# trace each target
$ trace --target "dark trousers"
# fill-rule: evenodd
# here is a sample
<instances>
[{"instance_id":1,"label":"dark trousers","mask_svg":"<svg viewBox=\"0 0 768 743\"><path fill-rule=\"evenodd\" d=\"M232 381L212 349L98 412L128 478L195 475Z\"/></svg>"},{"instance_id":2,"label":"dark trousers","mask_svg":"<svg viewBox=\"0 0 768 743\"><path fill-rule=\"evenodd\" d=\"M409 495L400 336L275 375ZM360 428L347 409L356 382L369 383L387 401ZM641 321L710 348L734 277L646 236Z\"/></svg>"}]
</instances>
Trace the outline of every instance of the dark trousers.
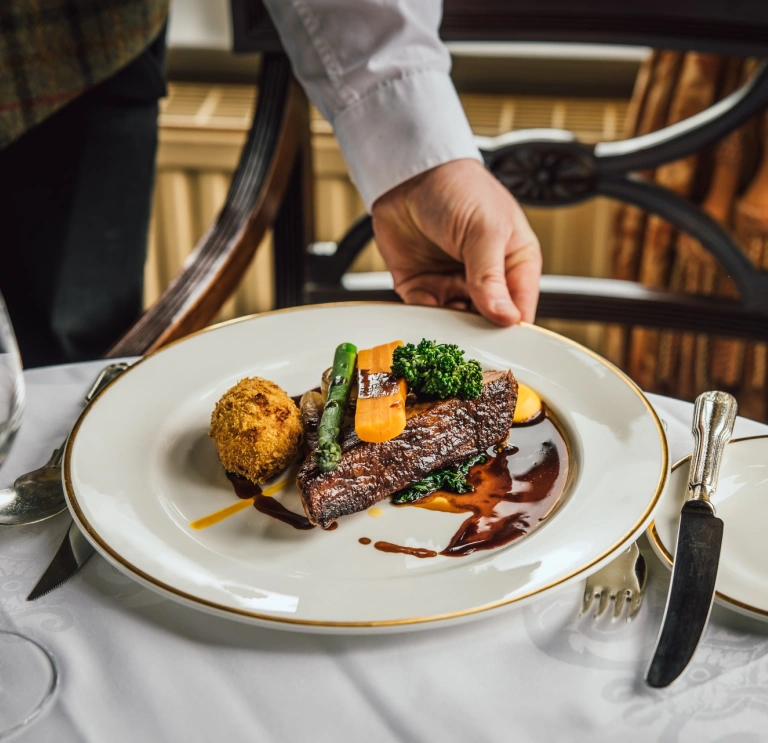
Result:
<instances>
[{"instance_id":1,"label":"dark trousers","mask_svg":"<svg viewBox=\"0 0 768 743\"><path fill-rule=\"evenodd\" d=\"M157 145L158 98L165 94L164 32L141 56L104 83L97 85L0 152L0 287L16 331L24 366L29 367L98 358L136 321L142 310L143 276Z\"/></svg>"}]
</instances>

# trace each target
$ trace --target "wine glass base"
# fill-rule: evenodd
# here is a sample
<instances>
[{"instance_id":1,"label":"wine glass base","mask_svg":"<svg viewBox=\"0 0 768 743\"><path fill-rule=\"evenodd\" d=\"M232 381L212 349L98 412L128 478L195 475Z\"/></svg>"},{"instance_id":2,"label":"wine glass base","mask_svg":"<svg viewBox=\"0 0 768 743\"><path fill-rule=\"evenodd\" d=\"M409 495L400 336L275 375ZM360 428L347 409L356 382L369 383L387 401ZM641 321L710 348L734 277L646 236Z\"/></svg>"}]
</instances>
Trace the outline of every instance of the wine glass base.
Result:
<instances>
[{"instance_id":1,"label":"wine glass base","mask_svg":"<svg viewBox=\"0 0 768 743\"><path fill-rule=\"evenodd\" d=\"M58 681L58 671L53 657L44 647L33 640L15 632L0 630L0 740L6 739L33 721L48 707L54 696Z\"/></svg>"}]
</instances>

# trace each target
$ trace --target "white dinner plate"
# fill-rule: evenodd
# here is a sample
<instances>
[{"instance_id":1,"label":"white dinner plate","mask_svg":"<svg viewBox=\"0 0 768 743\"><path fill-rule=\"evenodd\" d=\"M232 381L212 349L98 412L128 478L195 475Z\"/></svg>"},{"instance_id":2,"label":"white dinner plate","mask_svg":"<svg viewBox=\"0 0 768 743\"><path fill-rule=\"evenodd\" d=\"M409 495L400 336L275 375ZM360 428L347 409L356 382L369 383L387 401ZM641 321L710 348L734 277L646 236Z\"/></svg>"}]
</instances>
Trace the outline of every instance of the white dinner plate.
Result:
<instances>
[{"instance_id":1,"label":"white dinner plate","mask_svg":"<svg viewBox=\"0 0 768 743\"><path fill-rule=\"evenodd\" d=\"M723 540L716 584L715 602L739 613L768 622L768 552L765 548L765 527L768 522L768 435L732 440L727 447L721 467L718 489L712 499L717 514L724 522ZM674 465L667 490L660 503L648 533L652 546L662 562L671 569L676 545L681 508L687 496L687 484L691 457L689 456Z\"/></svg>"},{"instance_id":2,"label":"white dinner plate","mask_svg":"<svg viewBox=\"0 0 768 743\"><path fill-rule=\"evenodd\" d=\"M515 605L585 577L621 551L647 527L668 478L667 444L658 418L645 397L627 377L598 355L552 332L526 324L501 330L474 314L386 303L350 303L279 311L221 325L182 340L141 361L111 384L82 415L66 448L64 478L72 514L99 552L117 567L145 585L183 603L232 618L285 629L326 632L385 631L462 621ZM347 340L362 349L397 339L416 343L423 337L457 344L488 369L512 369L520 381L536 389L560 420L570 444L570 474L563 497L554 512L530 534L506 546L461 557L438 556L431 559L382 552L359 543L361 537L439 552L467 515L391 506L386 500L375 509L341 518L335 531L297 531L250 508L202 532L189 528L189 522L236 501L207 432L212 409L221 395L241 378L254 375L272 379L293 396L317 385L323 369L330 365L336 345ZM294 484L277 497L294 510L302 509Z\"/></svg>"}]
</instances>

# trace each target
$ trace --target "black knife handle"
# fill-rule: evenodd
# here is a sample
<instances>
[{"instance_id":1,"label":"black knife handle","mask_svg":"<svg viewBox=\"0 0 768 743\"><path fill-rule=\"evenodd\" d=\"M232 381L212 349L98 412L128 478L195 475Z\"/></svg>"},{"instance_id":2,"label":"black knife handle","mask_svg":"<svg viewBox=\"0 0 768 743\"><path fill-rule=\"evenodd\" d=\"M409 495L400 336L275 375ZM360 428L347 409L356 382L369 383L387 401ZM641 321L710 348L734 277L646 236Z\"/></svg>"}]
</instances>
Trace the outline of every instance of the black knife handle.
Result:
<instances>
[{"instance_id":1,"label":"black knife handle","mask_svg":"<svg viewBox=\"0 0 768 743\"><path fill-rule=\"evenodd\" d=\"M724 450L732 435L738 408L736 400L730 394L720 391L709 391L698 396L695 405L692 431L694 439L694 447L689 476L689 498L709 502L717 487Z\"/></svg>"}]
</instances>

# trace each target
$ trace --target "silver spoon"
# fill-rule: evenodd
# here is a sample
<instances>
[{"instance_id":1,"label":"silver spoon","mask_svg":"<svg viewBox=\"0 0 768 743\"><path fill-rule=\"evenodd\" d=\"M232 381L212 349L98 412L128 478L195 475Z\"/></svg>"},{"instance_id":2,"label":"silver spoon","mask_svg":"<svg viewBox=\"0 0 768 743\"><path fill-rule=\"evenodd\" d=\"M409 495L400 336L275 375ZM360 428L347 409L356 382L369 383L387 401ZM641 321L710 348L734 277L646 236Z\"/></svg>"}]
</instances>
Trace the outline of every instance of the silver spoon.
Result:
<instances>
[{"instance_id":1,"label":"silver spoon","mask_svg":"<svg viewBox=\"0 0 768 743\"><path fill-rule=\"evenodd\" d=\"M66 442L55 450L47 463L42 467L22 475L16 479L12 487L0 490L0 525L19 525L35 523L53 517L66 509L66 505L62 483L61 464ZM125 363L114 363L103 369L85 398L87 406L98 393L130 366Z\"/></svg>"}]
</instances>

